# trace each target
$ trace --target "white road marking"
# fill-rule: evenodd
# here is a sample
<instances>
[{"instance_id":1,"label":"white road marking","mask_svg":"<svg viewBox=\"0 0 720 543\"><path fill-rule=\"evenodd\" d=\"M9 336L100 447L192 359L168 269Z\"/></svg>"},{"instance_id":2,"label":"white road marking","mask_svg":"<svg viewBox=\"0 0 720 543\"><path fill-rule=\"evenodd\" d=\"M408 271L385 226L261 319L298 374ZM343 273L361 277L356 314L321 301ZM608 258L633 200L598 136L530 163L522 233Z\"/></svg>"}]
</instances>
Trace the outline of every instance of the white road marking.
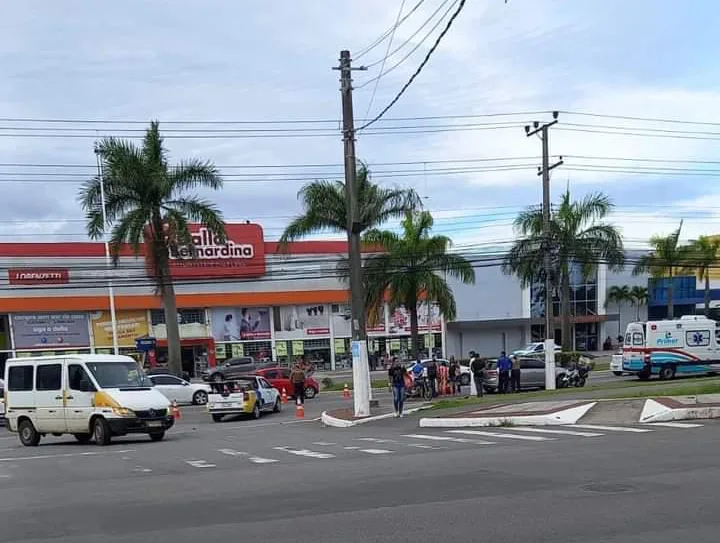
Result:
<instances>
[{"instance_id":1,"label":"white road marking","mask_svg":"<svg viewBox=\"0 0 720 543\"><path fill-rule=\"evenodd\" d=\"M275 463L279 460L269 458L265 458L252 455L246 452L238 451L231 449L220 449L217 451L228 456L241 457L247 457L250 462L258 464L262 464Z\"/></svg>"},{"instance_id":2,"label":"white road marking","mask_svg":"<svg viewBox=\"0 0 720 543\"><path fill-rule=\"evenodd\" d=\"M278 461L279 460L268 458L266 458L254 456L250 456L249 461L256 464L264 464L277 463Z\"/></svg>"},{"instance_id":3,"label":"white road marking","mask_svg":"<svg viewBox=\"0 0 720 543\"><path fill-rule=\"evenodd\" d=\"M648 429L644 428L626 427L604 426L598 425L594 425L576 424L571 427L576 428L594 430L614 431L636 433L643 433L652 432L653 430Z\"/></svg>"},{"instance_id":4,"label":"white road marking","mask_svg":"<svg viewBox=\"0 0 720 543\"><path fill-rule=\"evenodd\" d=\"M518 435L501 432L493 432L473 430L451 430L447 433L468 435L472 435L495 438L512 439L530 441L545 441L554 440L555 438L536 436Z\"/></svg>"},{"instance_id":5,"label":"white road marking","mask_svg":"<svg viewBox=\"0 0 720 543\"><path fill-rule=\"evenodd\" d=\"M393 451L384 449L359 449L359 452L363 452L364 453L377 455L384 454L389 454L393 453Z\"/></svg>"},{"instance_id":6,"label":"white road marking","mask_svg":"<svg viewBox=\"0 0 720 543\"><path fill-rule=\"evenodd\" d=\"M438 447L429 445L421 444L404 444L410 447L429 450L444 450L448 448L446 447Z\"/></svg>"},{"instance_id":7,"label":"white road marking","mask_svg":"<svg viewBox=\"0 0 720 543\"><path fill-rule=\"evenodd\" d=\"M233 449L219 449L218 452L230 456L248 456L248 453L244 452L237 451Z\"/></svg>"},{"instance_id":8,"label":"white road marking","mask_svg":"<svg viewBox=\"0 0 720 543\"><path fill-rule=\"evenodd\" d=\"M541 433L563 435L577 436L582 437L595 437L602 436L605 434L599 433L586 432L582 432L567 430L561 430L540 428L520 427L513 427L511 431L516 431L532 433Z\"/></svg>"},{"instance_id":9,"label":"white road marking","mask_svg":"<svg viewBox=\"0 0 720 543\"><path fill-rule=\"evenodd\" d=\"M345 450L358 450L361 448L357 446L347 446L342 448Z\"/></svg>"},{"instance_id":10,"label":"white road marking","mask_svg":"<svg viewBox=\"0 0 720 543\"><path fill-rule=\"evenodd\" d=\"M647 423L648 426L655 426L673 428L679 428L686 429L702 427L705 425L701 424L693 423L671 422L658 422L654 423Z\"/></svg>"},{"instance_id":11,"label":"white road marking","mask_svg":"<svg viewBox=\"0 0 720 543\"><path fill-rule=\"evenodd\" d=\"M136 451L133 448L128 450L123 450L103 452L91 452L73 453L53 454L19 457L14 457L0 458L0 462L9 462L29 460L35 460L73 457L94 456L104 456L116 454L123 454Z\"/></svg>"},{"instance_id":12,"label":"white road marking","mask_svg":"<svg viewBox=\"0 0 720 543\"><path fill-rule=\"evenodd\" d=\"M389 443L393 444L398 442L396 440L388 439L382 439L370 437L366 437L364 438L356 438L356 440L361 441L366 441L381 444Z\"/></svg>"},{"instance_id":13,"label":"white road marking","mask_svg":"<svg viewBox=\"0 0 720 543\"><path fill-rule=\"evenodd\" d=\"M451 442L468 444L485 445L492 445L497 443L483 440L474 440L461 438L457 438L445 436L439 436L419 434L408 434L402 436L408 438L417 439L437 441L444 441Z\"/></svg>"},{"instance_id":14,"label":"white road marking","mask_svg":"<svg viewBox=\"0 0 720 543\"><path fill-rule=\"evenodd\" d=\"M317 442L313 442L313 445L322 446L335 446L336 444L337 443L319 441Z\"/></svg>"},{"instance_id":15,"label":"white road marking","mask_svg":"<svg viewBox=\"0 0 720 543\"><path fill-rule=\"evenodd\" d=\"M133 472L146 473L151 473L152 471L152 470L148 468L144 468L138 467L134 469L133 468Z\"/></svg>"},{"instance_id":16,"label":"white road marking","mask_svg":"<svg viewBox=\"0 0 720 543\"><path fill-rule=\"evenodd\" d=\"M313 458L320 459L327 459L334 458L335 455L328 453L323 453L309 450L305 449L294 449L287 447L274 447L275 450L286 452L294 455Z\"/></svg>"},{"instance_id":17,"label":"white road marking","mask_svg":"<svg viewBox=\"0 0 720 543\"><path fill-rule=\"evenodd\" d=\"M191 461L186 461L187 464L193 467L198 468L213 468L217 466L214 464L208 463L207 461L203 460L189 460Z\"/></svg>"}]
</instances>

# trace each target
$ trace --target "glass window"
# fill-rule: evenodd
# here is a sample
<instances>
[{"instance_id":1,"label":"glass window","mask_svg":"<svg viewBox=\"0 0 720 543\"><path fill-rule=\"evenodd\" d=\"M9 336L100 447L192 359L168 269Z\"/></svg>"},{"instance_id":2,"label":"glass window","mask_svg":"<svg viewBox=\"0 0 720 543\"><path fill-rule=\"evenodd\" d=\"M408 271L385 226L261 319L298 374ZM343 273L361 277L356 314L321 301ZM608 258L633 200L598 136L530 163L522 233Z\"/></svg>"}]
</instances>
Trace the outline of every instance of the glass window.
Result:
<instances>
[{"instance_id":1,"label":"glass window","mask_svg":"<svg viewBox=\"0 0 720 543\"><path fill-rule=\"evenodd\" d=\"M272 387L269 382L264 379L260 379L260 383L263 388L267 389L271 389Z\"/></svg>"},{"instance_id":2,"label":"glass window","mask_svg":"<svg viewBox=\"0 0 720 543\"><path fill-rule=\"evenodd\" d=\"M264 377L268 379L278 379L280 376L279 371L273 370L269 370L264 372Z\"/></svg>"},{"instance_id":3,"label":"glass window","mask_svg":"<svg viewBox=\"0 0 720 543\"><path fill-rule=\"evenodd\" d=\"M590 285L590 284L586 286L587 300L590 301L596 301L597 299L597 288L594 284Z\"/></svg>"},{"instance_id":4,"label":"glass window","mask_svg":"<svg viewBox=\"0 0 720 543\"><path fill-rule=\"evenodd\" d=\"M580 285L570 290L575 293L575 300L580 301L585 301L587 298L587 293L585 285Z\"/></svg>"},{"instance_id":5,"label":"glass window","mask_svg":"<svg viewBox=\"0 0 720 543\"><path fill-rule=\"evenodd\" d=\"M88 388L90 388L91 381L86 371L81 365L77 364L72 364L68 366L68 378L69 388L72 390L81 391L81 382L85 382L88 384Z\"/></svg>"},{"instance_id":6,"label":"glass window","mask_svg":"<svg viewBox=\"0 0 720 543\"><path fill-rule=\"evenodd\" d=\"M155 385L181 385L183 381L176 377L167 375L160 376L151 376L150 378Z\"/></svg>"},{"instance_id":7,"label":"glass window","mask_svg":"<svg viewBox=\"0 0 720 543\"><path fill-rule=\"evenodd\" d=\"M61 377L62 373L61 368L61 364L47 364L43 365L38 365L36 375L36 391L56 391L61 389Z\"/></svg>"},{"instance_id":8,"label":"glass window","mask_svg":"<svg viewBox=\"0 0 720 543\"><path fill-rule=\"evenodd\" d=\"M632 341L633 345L637 346L641 346L644 345L644 339L643 334L642 334L638 332L634 332L632 336Z\"/></svg>"},{"instance_id":9,"label":"glass window","mask_svg":"<svg viewBox=\"0 0 720 543\"><path fill-rule=\"evenodd\" d=\"M632 335L631 333L627 333L625 336L624 343L626 345L632 345Z\"/></svg>"},{"instance_id":10,"label":"glass window","mask_svg":"<svg viewBox=\"0 0 720 543\"><path fill-rule=\"evenodd\" d=\"M544 369L544 362L537 360L525 359L520 360L520 365L521 369Z\"/></svg>"},{"instance_id":11,"label":"glass window","mask_svg":"<svg viewBox=\"0 0 720 543\"><path fill-rule=\"evenodd\" d=\"M96 362L87 364L88 368L101 388L119 388L142 387L145 385L144 376L136 362Z\"/></svg>"},{"instance_id":12,"label":"glass window","mask_svg":"<svg viewBox=\"0 0 720 543\"><path fill-rule=\"evenodd\" d=\"M204 309L193 308L195 309L182 309L178 310L178 324L206 324L205 313ZM151 309L151 322L153 326L161 325L166 323L164 310L160 309Z\"/></svg>"},{"instance_id":13,"label":"glass window","mask_svg":"<svg viewBox=\"0 0 720 543\"><path fill-rule=\"evenodd\" d=\"M11 367L9 371L7 387L8 391L33 391L33 366L27 365L29 366L19 366Z\"/></svg>"}]
</instances>

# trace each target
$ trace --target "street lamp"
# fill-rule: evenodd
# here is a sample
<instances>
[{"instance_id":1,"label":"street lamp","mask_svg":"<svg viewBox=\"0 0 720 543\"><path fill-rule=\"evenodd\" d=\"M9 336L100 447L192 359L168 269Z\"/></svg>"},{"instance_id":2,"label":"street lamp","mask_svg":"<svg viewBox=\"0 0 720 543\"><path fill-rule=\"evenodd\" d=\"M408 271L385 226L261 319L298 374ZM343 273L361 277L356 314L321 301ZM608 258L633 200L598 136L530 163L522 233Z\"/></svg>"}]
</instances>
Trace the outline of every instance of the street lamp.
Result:
<instances>
[{"instance_id":1,"label":"street lamp","mask_svg":"<svg viewBox=\"0 0 720 543\"><path fill-rule=\"evenodd\" d=\"M119 351L117 325L114 290L111 270L112 266L111 256L108 237L104 180L104 171L102 159L102 151L97 141L94 147L94 151L96 155L98 174L100 185L101 202L103 226L103 236L108 274L108 292L110 309L113 347L113 351L115 355L119 355Z\"/></svg>"}]
</instances>

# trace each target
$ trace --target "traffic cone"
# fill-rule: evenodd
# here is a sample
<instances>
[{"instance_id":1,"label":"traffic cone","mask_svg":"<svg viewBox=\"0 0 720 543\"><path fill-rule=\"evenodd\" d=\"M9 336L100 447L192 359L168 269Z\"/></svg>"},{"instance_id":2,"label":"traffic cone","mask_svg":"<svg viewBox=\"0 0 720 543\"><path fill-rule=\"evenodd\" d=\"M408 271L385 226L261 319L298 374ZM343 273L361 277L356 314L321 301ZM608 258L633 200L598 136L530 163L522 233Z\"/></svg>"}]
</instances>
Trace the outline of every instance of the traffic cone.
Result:
<instances>
[{"instance_id":1,"label":"traffic cone","mask_svg":"<svg viewBox=\"0 0 720 543\"><path fill-rule=\"evenodd\" d=\"M181 419L181 414L176 400L173 400L172 405L172 414L174 419L177 420Z\"/></svg>"},{"instance_id":2,"label":"traffic cone","mask_svg":"<svg viewBox=\"0 0 720 543\"><path fill-rule=\"evenodd\" d=\"M343 393L343 398L348 399L350 399L350 391L348 387L347 382L344 386Z\"/></svg>"},{"instance_id":3,"label":"traffic cone","mask_svg":"<svg viewBox=\"0 0 720 543\"><path fill-rule=\"evenodd\" d=\"M299 399L296 403L296 418L299 419L304 419L304 406L300 400Z\"/></svg>"},{"instance_id":4,"label":"traffic cone","mask_svg":"<svg viewBox=\"0 0 720 543\"><path fill-rule=\"evenodd\" d=\"M285 388L282 388L281 395L281 399L282 403L287 403L288 401L288 396Z\"/></svg>"}]
</instances>

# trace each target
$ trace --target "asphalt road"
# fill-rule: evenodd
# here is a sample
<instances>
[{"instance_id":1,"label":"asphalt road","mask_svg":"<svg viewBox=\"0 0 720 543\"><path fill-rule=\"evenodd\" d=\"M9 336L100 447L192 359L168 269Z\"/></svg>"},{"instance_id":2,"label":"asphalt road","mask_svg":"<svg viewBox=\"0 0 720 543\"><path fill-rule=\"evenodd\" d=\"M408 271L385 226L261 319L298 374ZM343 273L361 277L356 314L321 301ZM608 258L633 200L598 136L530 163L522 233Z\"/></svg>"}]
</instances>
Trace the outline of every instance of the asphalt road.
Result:
<instances>
[{"instance_id":1,"label":"asphalt road","mask_svg":"<svg viewBox=\"0 0 720 543\"><path fill-rule=\"evenodd\" d=\"M197 408L188 408L165 442L151 443L147 438L119 439L107 448L77 444L70 438L47 438L35 449L21 447L14 436L0 432L0 542L46 543L135 542L211 543L233 541L334 543L471 541L572 543L673 543L680 539L701 543L718 541L717 490L720 480L717 452L720 423L709 421L694 425L543 429L493 428L473 432L419 429L415 418L394 419L343 430L324 428L310 416L298 423L289 412L267 416L259 421L241 420L215 424ZM306 414L322 408L308 401ZM342 398L317 401L342 402Z\"/></svg>"}]
</instances>

